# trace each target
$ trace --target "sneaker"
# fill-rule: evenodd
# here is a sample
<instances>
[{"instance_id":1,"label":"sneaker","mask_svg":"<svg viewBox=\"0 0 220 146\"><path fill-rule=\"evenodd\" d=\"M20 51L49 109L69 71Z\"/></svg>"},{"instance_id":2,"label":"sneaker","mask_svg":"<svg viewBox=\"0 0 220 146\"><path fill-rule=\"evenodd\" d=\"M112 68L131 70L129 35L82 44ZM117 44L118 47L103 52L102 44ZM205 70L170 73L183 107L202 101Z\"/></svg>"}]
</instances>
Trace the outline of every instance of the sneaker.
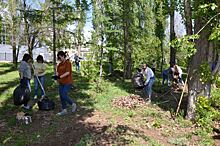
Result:
<instances>
[{"instance_id":1,"label":"sneaker","mask_svg":"<svg viewBox=\"0 0 220 146\"><path fill-rule=\"evenodd\" d=\"M72 106L72 111L73 113L76 112L77 107L75 103L73 103Z\"/></svg>"},{"instance_id":2,"label":"sneaker","mask_svg":"<svg viewBox=\"0 0 220 146\"><path fill-rule=\"evenodd\" d=\"M56 115L61 116L66 115L67 114L67 110L65 109L62 110L62 111L56 114Z\"/></svg>"},{"instance_id":3,"label":"sneaker","mask_svg":"<svg viewBox=\"0 0 220 146\"><path fill-rule=\"evenodd\" d=\"M24 104L23 108L27 110L29 110L31 108L30 105L26 105L26 107Z\"/></svg>"}]
</instances>

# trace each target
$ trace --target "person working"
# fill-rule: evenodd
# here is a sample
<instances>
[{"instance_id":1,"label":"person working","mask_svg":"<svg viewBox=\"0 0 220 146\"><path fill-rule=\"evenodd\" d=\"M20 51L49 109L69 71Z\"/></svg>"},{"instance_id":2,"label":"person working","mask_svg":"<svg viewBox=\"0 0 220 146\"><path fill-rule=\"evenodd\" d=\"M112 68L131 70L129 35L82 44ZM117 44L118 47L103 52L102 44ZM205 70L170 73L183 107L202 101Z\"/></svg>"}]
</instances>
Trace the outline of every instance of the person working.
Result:
<instances>
[{"instance_id":1,"label":"person working","mask_svg":"<svg viewBox=\"0 0 220 146\"><path fill-rule=\"evenodd\" d=\"M32 59L30 55L28 54L24 54L24 55L20 64L19 69L18 67L20 79L20 84L22 88L26 88L30 91L28 92L31 92L30 79L31 81L31 65ZM31 108L29 104L28 106L28 101L30 100L25 100L26 102L24 104L23 108L25 109L29 109Z\"/></svg>"},{"instance_id":2,"label":"person working","mask_svg":"<svg viewBox=\"0 0 220 146\"><path fill-rule=\"evenodd\" d=\"M148 97L148 101L150 104L151 100L152 92L152 87L154 83L155 79L154 73L153 73L152 69L147 66L147 64L143 64L143 73L146 78L145 84L145 88L144 89L146 93L146 94Z\"/></svg>"},{"instance_id":3,"label":"person working","mask_svg":"<svg viewBox=\"0 0 220 146\"><path fill-rule=\"evenodd\" d=\"M41 82L42 87L40 88L41 89L41 93L41 97L44 97L45 95L44 90L42 89L41 88L45 88L44 87L45 75L46 68L46 65L44 64L44 60L42 55L38 55L36 60L38 61L36 63L35 61L33 65L34 73L34 90L35 88L34 93L34 99L37 99L38 93L38 89L40 85ZM40 80L40 83L39 82Z\"/></svg>"},{"instance_id":4,"label":"person working","mask_svg":"<svg viewBox=\"0 0 220 146\"><path fill-rule=\"evenodd\" d=\"M72 83L72 66L70 61L68 60L70 59L66 59L66 55L63 51L59 51L57 55L58 59L60 62L57 66L57 72L55 76L53 76L53 79L57 80L59 84L59 93L62 106L62 111L56 114L60 116L67 114L67 103L72 106L72 112L75 112L76 110L76 104L68 95L69 90L71 89Z\"/></svg>"}]
</instances>

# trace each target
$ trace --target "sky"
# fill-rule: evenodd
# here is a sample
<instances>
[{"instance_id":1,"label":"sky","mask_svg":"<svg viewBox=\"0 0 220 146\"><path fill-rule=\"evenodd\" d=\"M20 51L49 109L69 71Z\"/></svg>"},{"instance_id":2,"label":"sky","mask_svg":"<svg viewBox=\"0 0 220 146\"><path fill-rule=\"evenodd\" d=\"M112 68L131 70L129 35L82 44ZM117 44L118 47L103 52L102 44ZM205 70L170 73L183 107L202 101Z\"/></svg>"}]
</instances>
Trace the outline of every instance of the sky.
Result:
<instances>
[{"instance_id":1,"label":"sky","mask_svg":"<svg viewBox=\"0 0 220 146\"><path fill-rule=\"evenodd\" d=\"M185 26L183 22L182 17L176 10L175 12L174 21L175 25L174 28L176 35L176 37L180 38L181 37L185 35L186 33L186 31ZM170 17L168 17L167 20L167 24L165 32L166 36L166 41L169 41L170 37Z\"/></svg>"},{"instance_id":2,"label":"sky","mask_svg":"<svg viewBox=\"0 0 220 146\"><path fill-rule=\"evenodd\" d=\"M175 29L174 27L176 34L177 37L181 37L186 34L185 26L184 26L181 15L177 12L175 12ZM92 25L92 8L90 5L90 9L91 10L87 11L87 19L84 29L84 35L86 40L89 41L87 40L91 39L91 31L93 30ZM39 6L37 2L45 2L45 0L27 0L27 4L32 6L36 8L40 7ZM169 41L169 34L170 30L169 23L169 17L167 20L167 27L165 31L166 36L167 34L167 38ZM70 25L68 28L69 30L74 31L75 27L74 25ZM65 1L69 1L73 3L75 1L71 0L67 0ZM87 0L89 4L90 2L91 4L91 0Z\"/></svg>"}]
</instances>

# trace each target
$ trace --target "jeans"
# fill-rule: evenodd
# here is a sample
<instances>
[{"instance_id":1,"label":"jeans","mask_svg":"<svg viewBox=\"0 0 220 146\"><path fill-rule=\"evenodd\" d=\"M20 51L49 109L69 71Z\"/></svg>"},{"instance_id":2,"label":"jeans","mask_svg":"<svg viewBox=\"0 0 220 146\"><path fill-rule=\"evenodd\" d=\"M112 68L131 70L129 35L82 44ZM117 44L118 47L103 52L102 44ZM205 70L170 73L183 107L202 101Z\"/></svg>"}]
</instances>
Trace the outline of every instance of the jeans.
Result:
<instances>
[{"instance_id":1,"label":"jeans","mask_svg":"<svg viewBox=\"0 0 220 146\"><path fill-rule=\"evenodd\" d=\"M70 90L72 85L71 84L67 84L61 85L60 83L59 87L59 91L62 107L62 109L66 109L67 107L66 102L71 105L72 105L74 101L67 95L69 90Z\"/></svg>"},{"instance_id":2,"label":"jeans","mask_svg":"<svg viewBox=\"0 0 220 146\"><path fill-rule=\"evenodd\" d=\"M31 93L30 79L29 79L25 77L23 77L23 79L19 82L21 82L21 86L26 87ZM28 101L27 100L24 104L24 106L27 106L28 105Z\"/></svg>"},{"instance_id":3,"label":"jeans","mask_svg":"<svg viewBox=\"0 0 220 146\"><path fill-rule=\"evenodd\" d=\"M34 95L37 96L38 94L38 89L40 85L38 81L36 76L34 76ZM39 80L41 82L43 89L44 87L45 76L38 76ZM43 90L42 90L40 86L41 92L41 96L44 96L45 94Z\"/></svg>"},{"instance_id":4,"label":"jeans","mask_svg":"<svg viewBox=\"0 0 220 146\"><path fill-rule=\"evenodd\" d=\"M28 88L31 93L30 79L25 77L22 77L24 78L20 80L20 85L23 87Z\"/></svg>"},{"instance_id":5,"label":"jeans","mask_svg":"<svg viewBox=\"0 0 220 146\"><path fill-rule=\"evenodd\" d=\"M163 73L162 76L163 80L162 81L162 85L166 84L165 83L166 80L168 87L170 84L169 76L167 74Z\"/></svg>"},{"instance_id":6,"label":"jeans","mask_svg":"<svg viewBox=\"0 0 220 146\"><path fill-rule=\"evenodd\" d=\"M76 67L76 71L79 72L80 72L80 63L75 63Z\"/></svg>"},{"instance_id":7,"label":"jeans","mask_svg":"<svg viewBox=\"0 0 220 146\"><path fill-rule=\"evenodd\" d=\"M146 95L150 98L151 98L152 92L152 87L155 80L155 77L154 77L150 78L150 79L147 85L146 85L144 89L146 93Z\"/></svg>"}]
</instances>

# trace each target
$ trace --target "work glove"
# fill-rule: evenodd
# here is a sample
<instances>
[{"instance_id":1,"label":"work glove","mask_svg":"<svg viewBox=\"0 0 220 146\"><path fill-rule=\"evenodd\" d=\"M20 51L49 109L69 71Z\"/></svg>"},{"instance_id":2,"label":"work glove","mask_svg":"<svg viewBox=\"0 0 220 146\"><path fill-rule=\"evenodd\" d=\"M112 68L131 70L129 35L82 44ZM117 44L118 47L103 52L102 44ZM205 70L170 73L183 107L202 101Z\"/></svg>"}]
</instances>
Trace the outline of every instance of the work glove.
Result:
<instances>
[{"instance_id":1,"label":"work glove","mask_svg":"<svg viewBox=\"0 0 220 146\"><path fill-rule=\"evenodd\" d=\"M56 75L54 75L53 74L52 79L56 80L60 79L60 76Z\"/></svg>"}]
</instances>

